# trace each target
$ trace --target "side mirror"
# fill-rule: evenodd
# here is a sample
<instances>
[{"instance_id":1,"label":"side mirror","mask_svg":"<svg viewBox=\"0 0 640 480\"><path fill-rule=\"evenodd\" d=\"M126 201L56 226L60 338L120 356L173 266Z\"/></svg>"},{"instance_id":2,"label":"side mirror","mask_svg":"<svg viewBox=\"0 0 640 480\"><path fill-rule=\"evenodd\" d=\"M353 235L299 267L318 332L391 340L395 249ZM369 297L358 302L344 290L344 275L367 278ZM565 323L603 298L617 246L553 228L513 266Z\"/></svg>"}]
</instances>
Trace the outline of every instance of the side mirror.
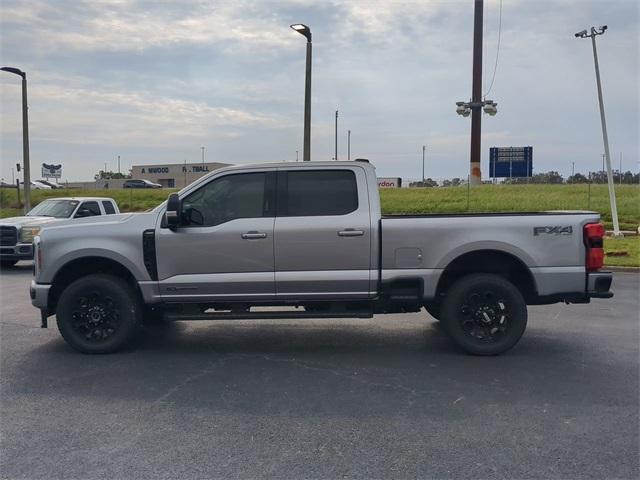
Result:
<instances>
[{"instance_id":1,"label":"side mirror","mask_svg":"<svg viewBox=\"0 0 640 480\"><path fill-rule=\"evenodd\" d=\"M165 214L166 223L169 228L173 229L179 226L181 222L181 202L179 197L177 193L173 193L169 195L167 202L167 206Z\"/></svg>"}]
</instances>

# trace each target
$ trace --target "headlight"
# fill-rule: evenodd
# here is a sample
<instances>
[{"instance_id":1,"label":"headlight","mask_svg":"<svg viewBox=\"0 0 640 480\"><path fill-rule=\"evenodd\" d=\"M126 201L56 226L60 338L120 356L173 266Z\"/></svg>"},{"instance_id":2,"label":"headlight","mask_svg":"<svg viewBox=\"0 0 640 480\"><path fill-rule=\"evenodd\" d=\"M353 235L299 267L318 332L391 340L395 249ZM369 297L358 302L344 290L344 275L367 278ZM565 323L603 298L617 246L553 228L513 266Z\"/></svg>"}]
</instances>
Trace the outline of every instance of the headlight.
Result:
<instances>
[{"instance_id":1,"label":"headlight","mask_svg":"<svg viewBox=\"0 0 640 480\"><path fill-rule=\"evenodd\" d=\"M20 233L20 238L21 242L26 243L32 243L33 239L40 231L42 227L36 226L22 226Z\"/></svg>"}]
</instances>

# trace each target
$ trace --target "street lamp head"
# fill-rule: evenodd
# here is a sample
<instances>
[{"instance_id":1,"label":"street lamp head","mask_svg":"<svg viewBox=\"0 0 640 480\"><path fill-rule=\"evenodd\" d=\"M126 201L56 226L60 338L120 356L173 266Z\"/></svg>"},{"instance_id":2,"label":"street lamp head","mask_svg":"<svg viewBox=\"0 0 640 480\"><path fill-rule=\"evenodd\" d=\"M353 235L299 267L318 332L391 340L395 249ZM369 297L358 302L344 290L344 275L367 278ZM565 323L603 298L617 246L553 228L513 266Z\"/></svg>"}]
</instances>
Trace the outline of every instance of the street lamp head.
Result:
<instances>
[{"instance_id":1,"label":"street lamp head","mask_svg":"<svg viewBox=\"0 0 640 480\"><path fill-rule=\"evenodd\" d=\"M595 27L590 28L593 35L601 35L606 31L608 27L606 25L602 25L604 26L600 26L597 30Z\"/></svg>"},{"instance_id":2,"label":"street lamp head","mask_svg":"<svg viewBox=\"0 0 640 480\"><path fill-rule=\"evenodd\" d=\"M579 32L575 33L575 37L578 38L585 38L587 35L587 31L586 29Z\"/></svg>"},{"instance_id":3,"label":"street lamp head","mask_svg":"<svg viewBox=\"0 0 640 480\"><path fill-rule=\"evenodd\" d=\"M2 67L0 70L15 74L21 76L22 78L26 78L26 73L21 70L17 68L11 67Z\"/></svg>"},{"instance_id":4,"label":"street lamp head","mask_svg":"<svg viewBox=\"0 0 640 480\"><path fill-rule=\"evenodd\" d=\"M294 30L306 37L308 42L311 42L312 38L312 36L311 31L309 27L303 24L293 24L289 26Z\"/></svg>"}]
</instances>

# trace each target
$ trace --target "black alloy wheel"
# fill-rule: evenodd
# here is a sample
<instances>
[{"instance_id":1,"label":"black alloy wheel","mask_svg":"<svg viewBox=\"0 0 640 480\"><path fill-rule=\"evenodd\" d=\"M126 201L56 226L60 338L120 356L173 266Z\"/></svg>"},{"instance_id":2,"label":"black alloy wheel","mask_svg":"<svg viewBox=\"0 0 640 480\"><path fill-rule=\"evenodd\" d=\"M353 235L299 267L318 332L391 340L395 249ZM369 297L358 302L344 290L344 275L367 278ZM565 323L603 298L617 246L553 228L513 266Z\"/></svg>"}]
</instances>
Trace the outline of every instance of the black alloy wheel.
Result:
<instances>
[{"instance_id":1,"label":"black alloy wheel","mask_svg":"<svg viewBox=\"0 0 640 480\"><path fill-rule=\"evenodd\" d=\"M59 330L64 339L75 349L84 353L110 353L118 350L131 341L140 328L142 312L137 294L129 284L119 278L102 274L92 274L74 281L62 292L57 305L56 317Z\"/></svg>"},{"instance_id":2,"label":"black alloy wheel","mask_svg":"<svg viewBox=\"0 0 640 480\"><path fill-rule=\"evenodd\" d=\"M497 355L513 347L519 340L526 329L527 319L526 303L521 293L511 282L497 275L487 274L474 274L462 278L456 282L446 294L442 307L442 319L446 330L456 344L469 353L479 355Z\"/></svg>"}]
</instances>

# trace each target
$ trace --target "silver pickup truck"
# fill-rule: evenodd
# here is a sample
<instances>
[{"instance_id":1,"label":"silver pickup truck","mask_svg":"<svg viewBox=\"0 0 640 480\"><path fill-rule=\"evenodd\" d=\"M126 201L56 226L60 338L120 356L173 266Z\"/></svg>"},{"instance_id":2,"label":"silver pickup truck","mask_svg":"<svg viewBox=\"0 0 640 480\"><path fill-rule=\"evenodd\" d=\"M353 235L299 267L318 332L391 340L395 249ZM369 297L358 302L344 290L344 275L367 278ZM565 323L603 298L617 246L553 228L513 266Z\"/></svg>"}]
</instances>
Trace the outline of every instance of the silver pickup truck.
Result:
<instances>
[{"instance_id":1,"label":"silver pickup truck","mask_svg":"<svg viewBox=\"0 0 640 480\"><path fill-rule=\"evenodd\" d=\"M73 348L86 353L113 353L134 338L144 321L274 318L369 317L375 314L427 311L440 322L456 345L471 354L496 355L516 345L527 324L527 306L554 302L587 303L592 297L611 298L612 274L602 271L604 229L596 212L564 212L382 216L374 166L365 161L262 164L222 168L196 181L150 212L103 216L58 223L42 231L35 239L35 275L30 292L33 305L40 309L42 325L55 313L60 333Z\"/></svg>"}]
</instances>

